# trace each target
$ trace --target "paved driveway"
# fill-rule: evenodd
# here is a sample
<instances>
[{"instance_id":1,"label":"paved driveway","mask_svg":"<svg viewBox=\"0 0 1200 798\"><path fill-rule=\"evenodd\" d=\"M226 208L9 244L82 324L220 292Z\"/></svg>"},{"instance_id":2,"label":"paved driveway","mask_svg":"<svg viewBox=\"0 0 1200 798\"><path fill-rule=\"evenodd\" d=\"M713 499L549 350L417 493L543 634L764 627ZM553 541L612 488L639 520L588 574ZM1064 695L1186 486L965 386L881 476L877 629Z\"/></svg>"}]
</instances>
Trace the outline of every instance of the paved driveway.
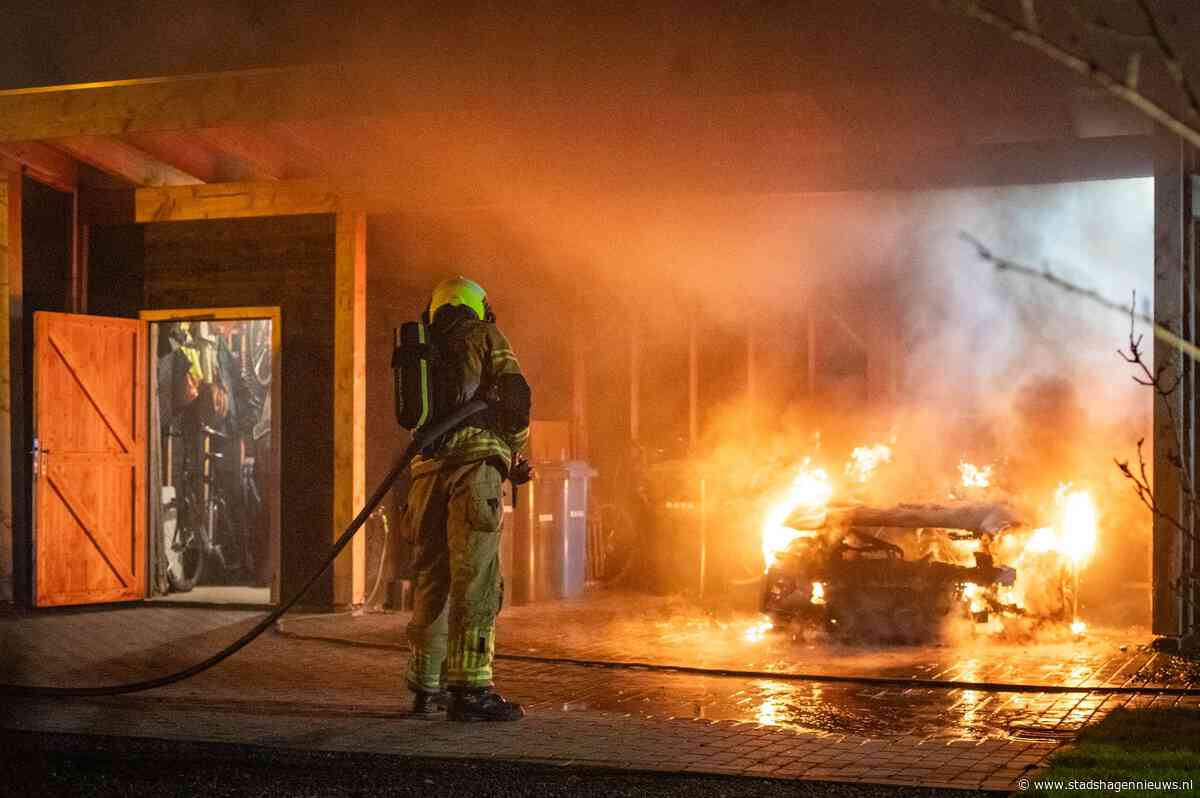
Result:
<instances>
[{"instance_id":1,"label":"paved driveway","mask_svg":"<svg viewBox=\"0 0 1200 798\"><path fill-rule=\"evenodd\" d=\"M530 718L514 725L465 725L409 719L402 676L406 658L402 613L291 619L222 665L185 682L148 693L102 699L8 702L0 717L3 727L17 729L249 743L292 749L454 757L473 754L511 761L930 786L1006 789L1084 725L1118 705L1200 705L1198 698L1159 694L1156 688L1184 686L1193 676L1178 662L1138 647L1146 638L1131 632L1032 646L977 640L953 646L866 651L778 636L747 636L753 617L703 612L674 600L602 595L584 602L507 609L502 617L498 679L505 693L530 706ZM143 605L100 612L69 612L10 618L1 622L4 681L51 684L112 683L154 675L193 663L250 628L257 613ZM889 676L895 684L812 681L813 674L836 678ZM636 663L738 671L737 675L639 667ZM914 678L958 682L940 687L904 684ZM1002 690L958 685L997 681ZM1103 692L1137 687L1143 692Z\"/></svg>"}]
</instances>

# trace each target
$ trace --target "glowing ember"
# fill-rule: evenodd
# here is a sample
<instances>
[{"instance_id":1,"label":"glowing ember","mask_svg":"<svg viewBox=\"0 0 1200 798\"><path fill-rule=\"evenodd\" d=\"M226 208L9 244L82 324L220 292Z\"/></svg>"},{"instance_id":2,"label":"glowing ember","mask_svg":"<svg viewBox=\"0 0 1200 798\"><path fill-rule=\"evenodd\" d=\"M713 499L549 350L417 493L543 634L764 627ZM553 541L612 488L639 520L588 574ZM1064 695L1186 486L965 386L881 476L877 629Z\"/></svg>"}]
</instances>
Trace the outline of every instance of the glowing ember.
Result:
<instances>
[{"instance_id":1,"label":"glowing ember","mask_svg":"<svg viewBox=\"0 0 1200 798\"><path fill-rule=\"evenodd\" d=\"M812 605L823 605L825 602L825 589L823 583L819 582L813 582L812 585L810 601Z\"/></svg>"},{"instance_id":2,"label":"glowing ember","mask_svg":"<svg viewBox=\"0 0 1200 798\"><path fill-rule=\"evenodd\" d=\"M785 526L785 522L796 512L803 512L822 517L833 490L826 470L812 467L807 458L784 496L769 507L762 528L762 550L766 569L770 568L779 552L783 551L792 541L807 534Z\"/></svg>"},{"instance_id":3,"label":"glowing ember","mask_svg":"<svg viewBox=\"0 0 1200 798\"><path fill-rule=\"evenodd\" d=\"M959 463L958 468L960 474L962 486L966 488L986 488L990 486L992 466L990 465L981 468L965 461Z\"/></svg>"},{"instance_id":4,"label":"glowing ember","mask_svg":"<svg viewBox=\"0 0 1200 798\"><path fill-rule=\"evenodd\" d=\"M850 460L846 463L845 474L852 481L863 484L869 481L874 472L880 465L891 462L893 452L889 446L882 444L859 447L853 450Z\"/></svg>"},{"instance_id":5,"label":"glowing ember","mask_svg":"<svg viewBox=\"0 0 1200 798\"><path fill-rule=\"evenodd\" d=\"M983 589L974 583L967 582L962 585L962 593L964 601L969 602L971 614L977 614L985 611L986 606L982 600Z\"/></svg>"},{"instance_id":6,"label":"glowing ember","mask_svg":"<svg viewBox=\"0 0 1200 798\"><path fill-rule=\"evenodd\" d=\"M755 643L762 641L765 637L766 633L773 629L773 625L771 621L766 618L748 627L744 635L744 639L748 642Z\"/></svg>"}]
</instances>

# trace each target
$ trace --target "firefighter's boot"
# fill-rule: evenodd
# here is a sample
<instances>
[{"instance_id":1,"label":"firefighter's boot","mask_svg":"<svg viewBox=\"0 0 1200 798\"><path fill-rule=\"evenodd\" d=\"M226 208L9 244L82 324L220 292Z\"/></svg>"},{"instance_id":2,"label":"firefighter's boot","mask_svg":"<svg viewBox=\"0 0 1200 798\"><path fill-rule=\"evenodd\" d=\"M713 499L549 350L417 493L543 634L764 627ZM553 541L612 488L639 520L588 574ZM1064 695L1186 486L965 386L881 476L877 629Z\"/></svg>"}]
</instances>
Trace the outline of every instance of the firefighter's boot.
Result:
<instances>
[{"instance_id":1,"label":"firefighter's boot","mask_svg":"<svg viewBox=\"0 0 1200 798\"><path fill-rule=\"evenodd\" d=\"M449 697L445 690L434 692L422 690L413 690L414 696L411 711L412 716L430 717L446 710L449 702Z\"/></svg>"},{"instance_id":2,"label":"firefighter's boot","mask_svg":"<svg viewBox=\"0 0 1200 798\"><path fill-rule=\"evenodd\" d=\"M452 687L449 691L449 703L447 709L447 719L454 721L466 722L477 721L518 721L526 714L521 704L507 701L490 687Z\"/></svg>"}]
</instances>

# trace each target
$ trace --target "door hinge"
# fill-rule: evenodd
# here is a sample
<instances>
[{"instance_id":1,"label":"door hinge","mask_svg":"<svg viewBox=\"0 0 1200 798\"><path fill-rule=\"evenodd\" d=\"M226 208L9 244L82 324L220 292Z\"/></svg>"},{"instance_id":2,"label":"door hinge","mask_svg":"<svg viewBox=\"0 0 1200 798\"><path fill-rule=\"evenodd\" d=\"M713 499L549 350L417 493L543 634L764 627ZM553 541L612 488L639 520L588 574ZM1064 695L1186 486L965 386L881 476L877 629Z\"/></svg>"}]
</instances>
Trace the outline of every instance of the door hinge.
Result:
<instances>
[{"instance_id":1,"label":"door hinge","mask_svg":"<svg viewBox=\"0 0 1200 798\"><path fill-rule=\"evenodd\" d=\"M38 478L40 471L40 466L41 454L39 440L35 437L33 441L31 453L32 455L32 472L34 479Z\"/></svg>"},{"instance_id":2,"label":"door hinge","mask_svg":"<svg viewBox=\"0 0 1200 798\"><path fill-rule=\"evenodd\" d=\"M1191 177L1191 189L1189 203L1191 207L1191 216L1194 221L1200 221L1200 174L1193 174Z\"/></svg>"}]
</instances>

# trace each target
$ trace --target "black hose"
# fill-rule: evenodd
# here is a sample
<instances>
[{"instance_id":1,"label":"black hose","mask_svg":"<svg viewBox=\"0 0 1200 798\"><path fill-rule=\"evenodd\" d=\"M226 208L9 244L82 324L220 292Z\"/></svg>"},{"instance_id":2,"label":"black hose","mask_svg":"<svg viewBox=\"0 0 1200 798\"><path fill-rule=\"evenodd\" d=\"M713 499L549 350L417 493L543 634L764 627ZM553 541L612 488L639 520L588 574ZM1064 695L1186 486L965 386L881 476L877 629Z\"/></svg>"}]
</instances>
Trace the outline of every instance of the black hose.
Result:
<instances>
[{"instance_id":1,"label":"black hose","mask_svg":"<svg viewBox=\"0 0 1200 798\"><path fill-rule=\"evenodd\" d=\"M119 685L95 687L59 687L0 684L0 696L49 697L87 697L116 695L149 690L175 683L196 675L220 663L247 645L269 628L298 602L349 543L415 456L428 444L465 420L487 408L486 403L476 400L467 404L440 422L420 431L394 464L387 475L335 543L323 564L292 597L271 612L240 638L208 658L181 671L147 680Z\"/></svg>"},{"instance_id":2,"label":"black hose","mask_svg":"<svg viewBox=\"0 0 1200 798\"><path fill-rule=\"evenodd\" d=\"M737 669L639 661L603 660L558 656L529 655L497 652L494 659L539 664L701 676L705 677L856 685L899 688L1037 694L1090 693L1100 695L1135 695L1183 697L1200 696L1200 687L1186 686L1111 685L1077 686L1058 684L1030 684L1007 682L987 682L862 675L827 674ZM407 650L403 645L367 642L340 638L281 631L282 636L296 640L313 641L356 648L401 651Z\"/></svg>"}]
</instances>

